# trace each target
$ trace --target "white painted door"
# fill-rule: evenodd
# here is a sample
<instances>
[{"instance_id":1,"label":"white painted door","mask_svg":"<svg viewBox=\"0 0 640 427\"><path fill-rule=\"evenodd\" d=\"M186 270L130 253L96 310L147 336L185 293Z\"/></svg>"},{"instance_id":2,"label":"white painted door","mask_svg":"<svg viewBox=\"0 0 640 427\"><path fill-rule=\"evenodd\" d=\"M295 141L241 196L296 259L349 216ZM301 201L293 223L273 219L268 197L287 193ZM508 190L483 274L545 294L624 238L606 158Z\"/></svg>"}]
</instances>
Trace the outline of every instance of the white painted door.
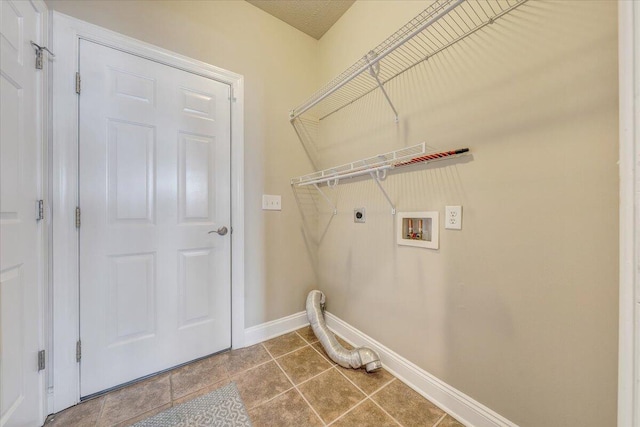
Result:
<instances>
[{"instance_id":1,"label":"white painted door","mask_svg":"<svg viewBox=\"0 0 640 427\"><path fill-rule=\"evenodd\" d=\"M208 233L221 227L230 227L230 87L225 84L91 42L81 40L80 48L81 93L79 97L79 202L81 210L80 245L80 287L81 395L86 396L227 348L231 347L230 300L230 234Z\"/></svg>"},{"instance_id":2,"label":"white painted door","mask_svg":"<svg viewBox=\"0 0 640 427\"><path fill-rule=\"evenodd\" d=\"M35 70L35 57L30 41L42 44L40 30L43 16L30 2L1 0L0 50L0 272L0 426L41 426L43 419L43 396L44 374L38 372L38 351L43 348L42 331L41 275L43 271L42 240L44 224L36 219L35 202L41 198L42 112L41 108L42 84L42 70Z\"/></svg>"}]
</instances>

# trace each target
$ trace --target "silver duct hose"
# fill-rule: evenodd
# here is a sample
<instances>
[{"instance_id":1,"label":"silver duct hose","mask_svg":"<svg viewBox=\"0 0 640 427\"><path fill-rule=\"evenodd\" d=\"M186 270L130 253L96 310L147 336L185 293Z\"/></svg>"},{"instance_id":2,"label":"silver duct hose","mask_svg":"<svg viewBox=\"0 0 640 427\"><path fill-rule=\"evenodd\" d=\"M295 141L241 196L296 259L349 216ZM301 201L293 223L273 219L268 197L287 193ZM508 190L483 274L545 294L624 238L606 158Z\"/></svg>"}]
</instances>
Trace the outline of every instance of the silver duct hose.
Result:
<instances>
[{"instance_id":1,"label":"silver duct hose","mask_svg":"<svg viewBox=\"0 0 640 427\"><path fill-rule=\"evenodd\" d=\"M328 328L325 321L323 313L323 309L325 302L325 296L321 291L313 290L308 295L306 302L306 308L307 316L314 333L331 359L342 367L358 369L364 365L367 372L370 373L381 369L382 365L376 352L371 349L366 347L362 347L351 350L345 349L337 340L334 335Z\"/></svg>"}]
</instances>

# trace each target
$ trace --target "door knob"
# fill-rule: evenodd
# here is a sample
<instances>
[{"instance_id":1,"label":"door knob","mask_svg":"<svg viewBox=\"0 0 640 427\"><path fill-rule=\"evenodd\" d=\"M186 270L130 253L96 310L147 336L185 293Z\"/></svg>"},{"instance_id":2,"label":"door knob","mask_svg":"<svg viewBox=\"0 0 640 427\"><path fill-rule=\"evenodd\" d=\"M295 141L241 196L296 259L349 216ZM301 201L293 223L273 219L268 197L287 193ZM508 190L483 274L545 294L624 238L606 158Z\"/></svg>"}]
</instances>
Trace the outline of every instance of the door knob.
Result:
<instances>
[{"instance_id":1,"label":"door knob","mask_svg":"<svg viewBox=\"0 0 640 427\"><path fill-rule=\"evenodd\" d=\"M219 235L223 236L227 234L228 230L226 226L222 226L216 230L212 230L207 233L209 234L216 233Z\"/></svg>"}]
</instances>

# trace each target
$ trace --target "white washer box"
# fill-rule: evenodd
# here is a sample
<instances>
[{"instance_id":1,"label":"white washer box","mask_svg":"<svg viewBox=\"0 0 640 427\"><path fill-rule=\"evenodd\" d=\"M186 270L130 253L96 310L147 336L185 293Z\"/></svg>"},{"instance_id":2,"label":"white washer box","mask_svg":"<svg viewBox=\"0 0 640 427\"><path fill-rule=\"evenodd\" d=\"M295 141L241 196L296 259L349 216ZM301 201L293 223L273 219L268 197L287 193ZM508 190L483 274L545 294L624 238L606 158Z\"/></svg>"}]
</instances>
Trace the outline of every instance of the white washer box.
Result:
<instances>
[{"instance_id":1,"label":"white washer box","mask_svg":"<svg viewBox=\"0 0 640 427\"><path fill-rule=\"evenodd\" d=\"M397 244L402 245L432 249L439 249L439 213L436 211L426 211L424 212L398 212L397 217Z\"/></svg>"}]
</instances>

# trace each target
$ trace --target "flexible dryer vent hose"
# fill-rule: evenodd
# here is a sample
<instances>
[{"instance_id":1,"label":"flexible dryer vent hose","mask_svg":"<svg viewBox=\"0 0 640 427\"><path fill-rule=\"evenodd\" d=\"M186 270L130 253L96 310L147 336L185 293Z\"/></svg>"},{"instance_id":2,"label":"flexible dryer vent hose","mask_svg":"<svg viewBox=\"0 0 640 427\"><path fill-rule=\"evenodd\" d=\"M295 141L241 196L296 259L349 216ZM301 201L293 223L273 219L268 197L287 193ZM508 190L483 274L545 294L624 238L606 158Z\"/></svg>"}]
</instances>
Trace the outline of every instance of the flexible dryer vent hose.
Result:
<instances>
[{"instance_id":1,"label":"flexible dryer vent hose","mask_svg":"<svg viewBox=\"0 0 640 427\"><path fill-rule=\"evenodd\" d=\"M323 309L325 302L325 296L321 291L313 290L308 295L306 302L306 308L307 316L314 333L331 359L342 367L357 369L364 366L368 373L374 372L381 369L382 365L376 352L371 349L366 347L362 347L351 350L345 349L337 340L332 332L328 329L324 318Z\"/></svg>"}]
</instances>

